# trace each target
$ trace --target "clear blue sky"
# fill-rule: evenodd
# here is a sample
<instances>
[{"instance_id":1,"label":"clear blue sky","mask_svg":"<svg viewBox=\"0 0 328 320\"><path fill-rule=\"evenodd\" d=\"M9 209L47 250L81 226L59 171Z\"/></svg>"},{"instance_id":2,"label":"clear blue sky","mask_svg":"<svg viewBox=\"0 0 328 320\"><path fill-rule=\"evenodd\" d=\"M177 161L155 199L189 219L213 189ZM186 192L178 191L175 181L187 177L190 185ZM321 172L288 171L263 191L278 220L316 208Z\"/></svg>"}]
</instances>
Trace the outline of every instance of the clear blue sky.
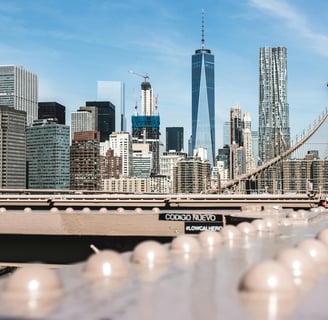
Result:
<instances>
[{"instance_id":1,"label":"clear blue sky","mask_svg":"<svg viewBox=\"0 0 328 320\"><path fill-rule=\"evenodd\" d=\"M32 0L2 0L0 6L0 64L10 64L21 65L39 76L39 101L56 101L66 106L68 114L76 110L87 101L96 99L98 80L120 80L126 83L126 107L128 128L132 127L130 117L134 110L135 100L139 100L141 78L129 73L130 69L142 74L148 73L155 95L158 94L162 136L165 137L165 126L184 126L186 139L191 134L191 56L201 44L201 11L205 9L205 44L215 56L216 106L216 125L217 147L222 143L222 122L228 120L229 108L239 105L244 112L250 112L253 120L253 130L257 130L258 118L258 49L263 46L286 46L288 51L288 101L290 105L290 125L293 136L306 128L328 104L328 35L327 22L328 0L202 0L161 1L151 0Z\"/></svg>"}]
</instances>

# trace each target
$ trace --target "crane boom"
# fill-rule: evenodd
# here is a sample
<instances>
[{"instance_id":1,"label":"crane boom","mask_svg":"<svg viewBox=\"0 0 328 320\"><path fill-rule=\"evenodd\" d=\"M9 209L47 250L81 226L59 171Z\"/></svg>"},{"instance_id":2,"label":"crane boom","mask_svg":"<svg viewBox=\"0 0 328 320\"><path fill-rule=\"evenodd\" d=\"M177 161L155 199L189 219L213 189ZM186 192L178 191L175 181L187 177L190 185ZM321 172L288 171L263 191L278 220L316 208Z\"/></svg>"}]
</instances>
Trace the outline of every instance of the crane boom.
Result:
<instances>
[{"instance_id":1,"label":"crane boom","mask_svg":"<svg viewBox=\"0 0 328 320\"><path fill-rule=\"evenodd\" d=\"M146 82L150 79L149 78L148 74L143 75L135 72L133 70L129 70L129 73L142 77L143 77L145 82Z\"/></svg>"}]
</instances>

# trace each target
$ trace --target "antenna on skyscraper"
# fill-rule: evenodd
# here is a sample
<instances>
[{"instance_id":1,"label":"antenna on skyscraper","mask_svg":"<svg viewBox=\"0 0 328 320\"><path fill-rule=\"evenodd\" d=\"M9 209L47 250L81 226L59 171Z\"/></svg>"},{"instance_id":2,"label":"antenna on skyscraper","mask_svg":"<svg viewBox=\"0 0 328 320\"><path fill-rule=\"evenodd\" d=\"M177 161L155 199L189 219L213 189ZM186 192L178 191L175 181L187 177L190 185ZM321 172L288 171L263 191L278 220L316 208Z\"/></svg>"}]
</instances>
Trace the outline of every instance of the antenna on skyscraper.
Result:
<instances>
[{"instance_id":1,"label":"antenna on skyscraper","mask_svg":"<svg viewBox=\"0 0 328 320\"><path fill-rule=\"evenodd\" d=\"M201 48L204 49L205 47L204 31L204 8L202 11L202 41L201 39L202 43Z\"/></svg>"}]
</instances>

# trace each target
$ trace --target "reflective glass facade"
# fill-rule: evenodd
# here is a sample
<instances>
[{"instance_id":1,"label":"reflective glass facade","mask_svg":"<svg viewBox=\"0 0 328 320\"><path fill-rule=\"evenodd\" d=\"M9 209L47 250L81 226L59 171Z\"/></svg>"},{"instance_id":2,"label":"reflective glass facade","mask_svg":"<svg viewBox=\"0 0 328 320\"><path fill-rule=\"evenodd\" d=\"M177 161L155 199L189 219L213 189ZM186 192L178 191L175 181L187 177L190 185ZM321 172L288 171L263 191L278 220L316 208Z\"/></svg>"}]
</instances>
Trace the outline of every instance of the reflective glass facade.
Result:
<instances>
[{"instance_id":1,"label":"reflective glass facade","mask_svg":"<svg viewBox=\"0 0 328 320\"><path fill-rule=\"evenodd\" d=\"M97 101L110 101L115 107L115 131L122 132L126 131L126 126L125 103L125 84L120 81L97 81Z\"/></svg>"},{"instance_id":2,"label":"reflective glass facade","mask_svg":"<svg viewBox=\"0 0 328 320\"><path fill-rule=\"evenodd\" d=\"M28 188L35 189L69 189L70 185L70 153L69 149L70 137L70 130L69 126L49 122L48 124L46 120L40 120L40 122L35 122L34 125L26 129L28 173Z\"/></svg>"},{"instance_id":3,"label":"reflective glass facade","mask_svg":"<svg viewBox=\"0 0 328 320\"><path fill-rule=\"evenodd\" d=\"M201 147L207 149L208 159L213 167L215 156L215 96L214 65L214 55L212 55L210 50L202 48L203 49L196 50L194 55L192 57L192 149Z\"/></svg>"}]
</instances>

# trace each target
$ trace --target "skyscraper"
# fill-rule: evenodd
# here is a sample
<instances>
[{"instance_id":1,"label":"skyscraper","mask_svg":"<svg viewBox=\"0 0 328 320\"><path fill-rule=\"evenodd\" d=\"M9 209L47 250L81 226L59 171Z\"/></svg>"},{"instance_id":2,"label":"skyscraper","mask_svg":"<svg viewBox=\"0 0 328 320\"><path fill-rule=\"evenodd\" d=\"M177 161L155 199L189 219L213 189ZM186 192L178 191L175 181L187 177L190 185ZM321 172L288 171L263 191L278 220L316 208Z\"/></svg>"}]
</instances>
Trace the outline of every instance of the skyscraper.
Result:
<instances>
[{"instance_id":1,"label":"skyscraper","mask_svg":"<svg viewBox=\"0 0 328 320\"><path fill-rule=\"evenodd\" d=\"M87 101L86 103L86 107L92 107L92 106L96 107L97 111L97 119L96 121L97 125L95 130L100 132L100 141L103 142L107 140L109 140L109 135L113 132L115 132L115 106L109 101Z\"/></svg>"},{"instance_id":2,"label":"skyscraper","mask_svg":"<svg viewBox=\"0 0 328 320\"><path fill-rule=\"evenodd\" d=\"M132 150L131 137L129 133L127 132L115 132L110 135L109 140L109 146L114 152L114 156L118 156L121 157L122 161L122 174L124 177L128 177L131 175L132 165Z\"/></svg>"},{"instance_id":3,"label":"skyscraper","mask_svg":"<svg viewBox=\"0 0 328 320\"><path fill-rule=\"evenodd\" d=\"M0 188L4 188L22 189L26 188L26 136L25 132L26 120L26 113L22 111L18 111L11 107L0 106L0 181Z\"/></svg>"},{"instance_id":4,"label":"skyscraper","mask_svg":"<svg viewBox=\"0 0 328 320\"><path fill-rule=\"evenodd\" d=\"M175 150L179 152L183 150L184 148L184 128L182 127L167 127L166 130L166 149L167 153L169 150Z\"/></svg>"},{"instance_id":5,"label":"skyscraper","mask_svg":"<svg viewBox=\"0 0 328 320\"><path fill-rule=\"evenodd\" d=\"M243 146L243 141L242 128L243 130L242 113L240 107L230 108L230 145L231 145L235 144L239 146Z\"/></svg>"},{"instance_id":6,"label":"skyscraper","mask_svg":"<svg viewBox=\"0 0 328 320\"><path fill-rule=\"evenodd\" d=\"M268 47L262 47L259 52L259 140L259 159L260 163L264 163L288 149L290 145L289 108L287 101L287 49L283 47L272 48Z\"/></svg>"},{"instance_id":7,"label":"skyscraper","mask_svg":"<svg viewBox=\"0 0 328 320\"><path fill-rule=\"evenodd\" d=\"M26 136L28 172L28 188L37 189L69 189L70 185L70 154L69 150L70 140L70 127L63 124L59 124L55 121L44 119L42 120L34 121L33 125L26 128Z\"/></svg>"},{"instance_id":8,"label":"skyscraper","mask_svg":"<svg viewBox=\"0 0 328 320\"><path fill-rule=\"evenodd\" d=\"M149 144L149 149L152 153L152 165L151 174L154 175L159 174L160 170L159 165L159 150L160 142L159 144L160 128L160 117L157 110L157 104L155 104L155 109L154 111L153 98L153 94L151 85L149 81L148 82L149 77L145 75L144 80L141 84L141 108L142 112L139 116L136 105L136 114L131 117L132 123L132 143L145 143Z\"/></svg>"},{"instance_id":9,"label":"skyscraper","mask_svg":"<svg viewBox=\"0 0 328 320\"><path fill-rule=\"evenodd\" d=\"M213 167L214 164L215 156L215 92L214 69L214 55L211 54L211 50L205 48L204 33L204 14L202 17L202 38L201 49L197 49L192 57L192 149L202 147L207 149L208 159Z\"/></svg>"},{"instance_id":10,"label":"skyscraper","mask_svg":"<svg viewBox=\"0 0 328 320\"><path fill-rule=\"evenodd\" d=\"M125 84L120 81L97 81L97 101L110 101L115 107L115 131L120 132L126 131L126 127L125 104Z\"/></svg>"},{"instance_id":11,"label":"skyscraper","mask_svg":"<svg viewBox=\"0 0 328 320\"><path fill-rule=\"evenodd\" d=\"M0 105L3 106L12 107L17 110L25 111L27 116L26 117L26 121L27 125L32 125L33 121L38 118L38 87L37 76L33 73L24 69L24 68L11 65L4 65L0 67Z\"/></svg>"},{"instance_id":12,"label":"skyscraper","mask_svg":"<svg viewBox=\"0 0 328 320\"><path fill-rule=\"evenodd\" d=\"M66 124L65 106L62 105L56 102L39 102L38 105L38 119L51 119L56 120L58 124Z\"/></svg>"},{"instance_id":13,"label":"skyscraper","mask_svg":"<svg viewBox=\"0 0 328 320\"><path fill-rule=\"evenodd\" d=\"M80 111L72 112L71 115L71 140L73 140L75 131L76 132L93 131L95 131L95 126L94 124L92 111L88 110L78 110Z\"/></svg>"},{"instance_id":14,"label":"skyscraper","mask_svg":"<svg viewBox=\"0 0 328 320\"><path fill-rule=\"evenodd\" d=\"M246 112L243 116L243 131L242 129L243 144L245 151L245 170L246 172L250 172L254 167L253 157L252 150L253 150L252 143L252 138L251 121L251 117L250 113Z\"/></svg>"}]
</instances>

